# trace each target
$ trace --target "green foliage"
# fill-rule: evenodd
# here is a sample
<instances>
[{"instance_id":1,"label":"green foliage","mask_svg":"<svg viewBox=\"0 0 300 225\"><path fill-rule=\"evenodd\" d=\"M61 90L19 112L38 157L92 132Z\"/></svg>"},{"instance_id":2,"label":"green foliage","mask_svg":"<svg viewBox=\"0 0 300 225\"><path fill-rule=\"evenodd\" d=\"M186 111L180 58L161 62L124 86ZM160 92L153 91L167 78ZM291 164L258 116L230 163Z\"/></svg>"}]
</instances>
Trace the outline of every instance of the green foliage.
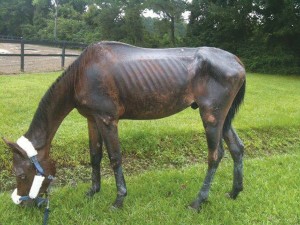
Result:
<instances>
[{"instance_id":1,"label":"green foliage","mask_svg":"<svg viewBox=\"0 0 300 225\"><path fill-rule=\"evenodd\" d=\"M124 1L108 0L59 0L57 6L50 0L28 0L14 1L2 0L0 4L0 34L22 36L28 39L54 39L54 22L56 15L56 9L58 15L56 38L68 41L77 41L89 43L105 40L121 41L145 47L206 46L212 46L221 48L236 54L243 59L248 70L252 72L263 72L293 74L300 74L300 5L299 0L267 0L263 1L257 0L253 1L243 0L170 0L166 1L158 0L128 0ZM142 15L145 9L152 10L158 14L158 18L146 18ZM191 12L188 20L184 21L182 17L187 11Z\"/></svg>"},{"instance_id":2,"label":"green foliage","mask_svg":"<svg viewBox=\"0 0 300 225\"><path fill-rule=\"evenodd\" d=\"M193 0L191 6L191 12L190 21L187 28L187 32L186 43L192 46L198 46L205 45L219 47L227 50L236 54L244 60L247 69L251 71L262 72L295 74L299 74L300 64L300 48L299 44L300 34L300 11L299 2L293 0L271 1L235 1L237 0L227 1Z\"/></svg>"},{"instance_id":3,"label":"green foliage","mask_svg":"<svg viewBox=\"0 0 300 225\"><path fill-rule=\"evenodd\" d=\"M31 5L32 0L1 0L0 3L0 34L8 34L18 36L22 36L21 26L26 24L31 23L33 16L33 10L32 3Z\"/></svg>"},{"instance_id":4,"label":"green foliage","mask_svg":"<svg viewBox=\"0 0 300 225\"><path fill-rule=\"evenodd\" d=\"M162 14L165 21L168 21L169 25L170 29L169 27L170 32L169 33L170 37L169 41L171 45L172 46L176 46L175 27L176 22L180 21L182 18L182 13L186 11L187 6L188 2L185 0L170 0L166 1L156 0L148 0L147 3L149 7L159 14Z\"/></svg>"},{"instance_id":5,"label":"green foliage","mask_svg":"<svg viewBox=\"0 0 300 225\"><path fill-rule=\"evenodd\" d=\"M239 49L238 49L236 54L241 57L242 60L246 67L246 71L259 71L263 73L267 73L280 74L284 73L287 74L299 74L300 68L300 55L294 53L293 51L284 49L281 47L270 49L263 45L257 47L254 43L247 46L243 46Z\"/></svg>"},{"instance_id":6,"label":"green foliage","mask_svg":"<svg viewBox=\"0 0 300 225\"><path fill-rule=\"evenodd\" d=\"M123 39L124 42L131 43L137 45L141 45L143 41L143 25L141 15L140 17L141 11L141 5L134 4L134 2L132 3L126 7L124 19L124 29L126 33L127 34L125 39Z\"/></svg>"}]
</instances>

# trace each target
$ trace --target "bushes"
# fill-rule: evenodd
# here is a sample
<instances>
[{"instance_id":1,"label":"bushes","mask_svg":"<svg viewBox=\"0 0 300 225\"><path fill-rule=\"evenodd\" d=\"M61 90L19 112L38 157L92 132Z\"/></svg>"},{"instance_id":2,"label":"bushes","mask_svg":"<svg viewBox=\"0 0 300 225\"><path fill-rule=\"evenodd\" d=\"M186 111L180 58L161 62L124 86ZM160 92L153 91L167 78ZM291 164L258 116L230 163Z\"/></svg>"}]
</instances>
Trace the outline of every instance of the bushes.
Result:
<instances>
[{"instance_id":1,"label":"bushes","mask_svg":"<svg viewBox=\"0 0 300 225\"><path fill-rule=\"evenodd\" d=\"M247 71L263 73L284 74L291 74L300 75L300 57L296 53L286 50L282 48L269 48L264 45L259 45L249 45L245 47L238 49L237 55L241 58L246 67Z\"/></svg>"}]
</instances>

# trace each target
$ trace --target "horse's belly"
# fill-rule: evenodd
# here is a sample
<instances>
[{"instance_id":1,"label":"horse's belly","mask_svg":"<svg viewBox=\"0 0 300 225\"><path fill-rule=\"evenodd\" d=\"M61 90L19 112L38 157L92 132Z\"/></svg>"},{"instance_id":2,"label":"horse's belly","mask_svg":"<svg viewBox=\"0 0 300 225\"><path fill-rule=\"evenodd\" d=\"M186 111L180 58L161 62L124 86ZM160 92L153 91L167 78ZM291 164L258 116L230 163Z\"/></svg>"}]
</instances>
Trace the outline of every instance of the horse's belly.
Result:
<instances>
[{"instance_id":1,"label":"horse's belly","mask_svg":"<svg viewBox=\"0 0 300 225\"><path fill-rule=\"evenodd\" d=\"M188 97L188 94L179 93L175 93L163 94L155 93L157 94L148 95L144 94L140 95L132 96L129 98L124 99L121 103L123 105L124 111L123 115L121 115L121 119L156 119L166 117L177 113L190 106L193 101L192 97Z\"/></svg>"}]
</instances>

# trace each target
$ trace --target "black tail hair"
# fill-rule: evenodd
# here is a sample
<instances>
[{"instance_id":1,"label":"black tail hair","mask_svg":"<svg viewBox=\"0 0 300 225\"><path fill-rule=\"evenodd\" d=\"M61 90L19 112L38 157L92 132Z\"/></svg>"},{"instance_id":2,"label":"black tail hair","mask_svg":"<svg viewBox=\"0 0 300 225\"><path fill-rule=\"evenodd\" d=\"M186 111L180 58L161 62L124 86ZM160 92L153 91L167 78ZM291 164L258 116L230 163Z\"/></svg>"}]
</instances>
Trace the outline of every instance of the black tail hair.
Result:
<instances>
[{"instance_id":1,"label":"black tail hair","mask_svg":"<svg viewBox=\"0 0 300 225\"><path fill-rule=\"evenodd\" d=\"M223 128L223 132L225 132L229 130L231 126L232 121L234 118L236 113L237 113L240 106L243 102L245 94L246 86L246 80L245 80L238 92L230 108L225 120Z\"/></svg>"}]
</instances>

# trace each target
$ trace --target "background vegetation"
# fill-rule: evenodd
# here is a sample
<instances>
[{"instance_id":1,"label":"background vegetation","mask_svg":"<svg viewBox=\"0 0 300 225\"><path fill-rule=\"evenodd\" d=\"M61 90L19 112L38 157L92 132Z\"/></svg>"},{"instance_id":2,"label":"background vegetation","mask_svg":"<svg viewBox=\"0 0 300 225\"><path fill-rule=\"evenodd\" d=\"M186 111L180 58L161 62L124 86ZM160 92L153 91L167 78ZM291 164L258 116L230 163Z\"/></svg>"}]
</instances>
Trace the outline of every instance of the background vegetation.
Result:
<instances>
[{"instance_id":1,"label":"background vegetation","mask_svg":"<svg viewBox=\"0 0 300 225\"><path fill-rule=\"evenodd\" d=\"M229 200L225 196L232 186L232 160L227 151L218 171L212 189L210 198L200 214L188 210L184 207L194 198L204 178L206 167L207 148L198 110L188 109L174 116L159 120L145 121L120 121L120 135L129 194L125 202L124 209L116 211L109 210L114 199L116 192L114 180L105 155L103 167L104 175L102 192L90 200L83 197L90 184L90 172L86 121L75 110L66 118L58 131L52 144L51 156L57 161L58 171L57 178L51 197L51 211L49 224L252 224L300 224L299 196L300 136L300 107L297 103L300 97L299 86L300 76L281 76L254 74L247 74L247 90L245 102L233 124L246 145L245 160L245 189L236 201ZM34 112L42 95L59 74L34 74L22 76L0 76L0 119L0 135L14 141L27 130ZM20 208L12 203L8 191L15 187L11 169L11 152L0 140L0 224L41 224L44 209L30 208ZM62 182L65 187L59 187Z\"/></svg>"},{"instance_id":2,"label":"background vegetation","mask_svg":"<svg viewBox=\"0 0 300 225\"><path fill-rule=\"evenodd\" d=\"M219 47L234 53L241 57L245 63L248 71L281 74L300 74L300 0L142 0L33 0L0 0L0 35L8 35L21 36L28 39L55 39L90 43L102 40L115 40L146 47L200 46L210 46ZM151 10L156 13L158 17L148 17L144 10ZM55 23L57 28L54 33Z\"/></svg>"}]
</instances>

